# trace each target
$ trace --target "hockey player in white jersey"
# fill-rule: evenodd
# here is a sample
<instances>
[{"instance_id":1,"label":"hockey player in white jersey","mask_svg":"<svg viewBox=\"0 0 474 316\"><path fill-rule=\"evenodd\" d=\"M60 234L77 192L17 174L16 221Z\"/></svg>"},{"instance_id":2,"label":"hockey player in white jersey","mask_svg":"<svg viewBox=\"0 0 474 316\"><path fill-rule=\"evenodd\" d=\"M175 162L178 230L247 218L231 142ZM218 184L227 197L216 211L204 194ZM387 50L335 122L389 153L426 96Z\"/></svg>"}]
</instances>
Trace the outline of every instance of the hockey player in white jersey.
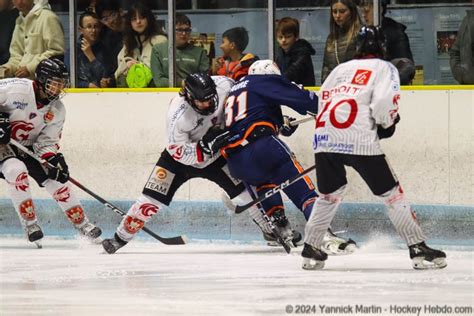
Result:
<instances>
[{"instance_id":1,"label":"hockey player in white jersey","mask_svg":"<svg viewBox=\"0 0 474 316\"><path fill-rule=\"evenodd\" d=\"M221 126L224 126L224 103L234 81L224 76L215 76L211 77L203 73L194 73L187 77L179 96L173 98L169 106L167 122L167 146L163 151L143 189L142 193L137 199L119 225L113 238L104 240L102 244L105 250L110 254L114 253L132 239L151 217L164 207L170 204L178 188L186 181L193 178L205 178L219 185L232 200L233 204L243 204L251 201L251 197L241 182L231 177L227 168L225 159L217 152L212 151L213 145L217 148L223 147L216 144L220 141L227 141L223 136ZM271 232L261 213L254 207L250 213L255 222L265 231Z\"/></svg>"},{"instance_id":2,"label":"hockey player in white jersey","mask_svg":"<svg viewBox=\"0 0 474 316\"><path fill-rule=\"evenodd\" d=\"M89 221L78 199L74 193L68 180L69 176L68 167L62 154L58 152L59 142L65 119L65 108L60 99L69 81L69 75L65 66L59 59L45 59L38 64L35 74L35 80L13 78L0 80L0 178L6 179L7 191L19 216L21 224L27 235L28 240L35 243L40 247L43 233L37 222L35 207L31 194L29 180L29 175L54 198L69 220L79 232L93 240L101 235L101 230ZM46 168L33 158L20 151L14 146L9 144L11 138L32 150L35 154L57 168Z\"/></svg>"},{"instance_id":3,"label":"hockey player in white jersey","mask_svg":"<svg viewBox=\"0 0 474 316\"><path fill-rule=\"evenodd\" d=\"M359 32L356 42L356 59L341 64L333 70L320 89L320 103L318 111L314 141L317 180L318 188L321 194L314 205L313 211L305 228L305 243L303 251L303 269L322 269L327 256L321 249L323 237L342 200L347 183L345 165L355 169L367 184L373 193L383 201L388 211L388 216L399 234L408 246L414 269L443 268L447 266L445 252L429 248L425 243L426 238L409 203L405 199L400 183L391 169L380 146L380 139L391 137L400 118L398 112L400 96L400 83L397 69L388 62L382 60L384 52L384 37L378 28L371 26L363 26Z\"/></svg>"}]
</instances>

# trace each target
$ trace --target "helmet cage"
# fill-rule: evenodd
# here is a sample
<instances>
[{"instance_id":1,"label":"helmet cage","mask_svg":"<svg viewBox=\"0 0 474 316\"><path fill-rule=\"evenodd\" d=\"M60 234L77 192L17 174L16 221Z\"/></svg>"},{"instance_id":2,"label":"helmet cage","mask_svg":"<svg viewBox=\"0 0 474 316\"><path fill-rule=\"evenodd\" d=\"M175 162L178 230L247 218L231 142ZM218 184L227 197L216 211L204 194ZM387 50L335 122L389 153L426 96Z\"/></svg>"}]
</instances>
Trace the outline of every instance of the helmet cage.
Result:
<instances>
[{"instance_id":1,"label":"helmet cage","mask_svg":"<svg viewBox=\"0 0 474 316\"><path fill-rule=\"evenodd\" d=\"M47 78L45 83L43 87L43 91L44 91L46 95L48 100L52 102L53 101L58 100L64 97L65 95L65 89L69 88L70 84L69 79L65 79L56 77L50 77L52 78Z\"/></svg>"}]
</instances>

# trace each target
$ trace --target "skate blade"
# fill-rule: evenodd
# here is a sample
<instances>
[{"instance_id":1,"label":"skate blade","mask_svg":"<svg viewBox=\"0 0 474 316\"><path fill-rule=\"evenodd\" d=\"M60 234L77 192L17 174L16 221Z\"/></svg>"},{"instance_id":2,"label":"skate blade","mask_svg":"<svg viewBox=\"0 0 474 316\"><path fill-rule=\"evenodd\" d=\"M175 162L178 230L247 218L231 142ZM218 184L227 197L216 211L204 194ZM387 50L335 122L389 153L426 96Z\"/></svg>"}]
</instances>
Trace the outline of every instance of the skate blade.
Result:
<instances>
[{"instance_id":1,"label":"skate blade","mask_svg":"<svg viewBox=\"0 0 474 316\"><path fill-rule=\"evenodd\" d=\"M42 249L42 242L41 240L37 240L33 242L37 247L38 249Z\"/></svg>"},{"instance_id":2,"label":"skate blade","mask_svg":"<svg viewBox=\"0 0 474 316\"><path fill-rule=\"evenodd\" d=\"M346 249L339 249L339 246L343 243L332 242L328 242L324 244L323 244L321 248L321 250L325 252L328 255L338 256L341 255L349 255L353 253L354 253L357 248L355 244L349 244L344 248Z\"/></svg>"},{"instance_id":3,"label":"skate blade","mask_svg":"<svg viewBox=\"0 0 474 316\"><path fill-rule=\"evenodd\" d=\"M436 258L431 261L424 260L424 257L416 257L412 259L412 265L415 270L419 270L438 269L442 269L446 267L447 263L446 258Z\"/></svg>"},{"instance_id":4,"label":"skate blade","mask_svg":"<svg viewBox=\"0 0 474 316\"><path fill-rule=\"evenodd\" d=\"M302 268L305 270L320 270L324 268L325 264L325 262L323 261L319 261L314 259L308 258L304 258L303 261Z\"/></svg>"}]
</instances>

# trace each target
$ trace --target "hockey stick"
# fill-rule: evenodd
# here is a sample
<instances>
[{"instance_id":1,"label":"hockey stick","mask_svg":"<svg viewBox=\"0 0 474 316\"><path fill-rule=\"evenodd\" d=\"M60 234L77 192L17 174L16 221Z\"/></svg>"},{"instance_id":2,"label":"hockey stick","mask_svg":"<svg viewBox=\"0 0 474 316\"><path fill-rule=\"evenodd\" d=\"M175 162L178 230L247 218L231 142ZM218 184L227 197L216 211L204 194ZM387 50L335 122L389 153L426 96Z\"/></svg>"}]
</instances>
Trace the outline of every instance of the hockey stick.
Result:
<instances>
[{"instance_id":1,"label":"hockey stick","mask_svg":"<svg viewBox=\"0 0 474 316\"><path fill-rule=\"evenodd\" d=\"M307 116L309 117L306 117L296 120L290 122L289 125L293 127L299 125L308 121L310 121L316 119L312 116Z\"/></svg>"},{"instance_id":2,"label":"hockey stick","mask_svg":"<svg viewBox=\"0 0 474 316\"><path fill-rule=\"evenodd\" d=\"M257 203L259 211L262 213L263 217L265 220L269 225L272 232L277 239L278 243L280 243L289 255L291 251L291 247L284 241L282 236L266 213L261 204ZM251 198L255 199L256 197L252 189L249 185L244 182L243 183L251 197Z\"/></svg>"},{"instance_id":3,"label":"hockey stick","mask_svg":"<svg viewBox=\"0 0 474 316\"><path fill-rule=\"evenodd\" d=\"M69 177L69 181L75 185L79 188L93 197L104 205L123 217L127 214L119 208L114 205L93 192L72 177ZM171 238L162 237L145 227L143 227L142 230L161 242L167 245L180 245L186 243L184 236L169 237ZM31 151L27 148L12 138L9 143L13 145L36 160L43 165L46 165L50 168L56 168L52 164L38 157Z\"/></svg>"},{"instance_id":4,"label":"hockey stick","mask_svg":"<svg viewBox=\"0 0 474 316\"><path fill-rule=\"evenodd\" d=\"M312 171L316 168L316 164L304 170L300 173L289 179L283 182L279 185L274 187L272 190L268 191L263 195L262 195L250 202L246 204L242 205L237 205L235 208L235 213L239 214L246 210L257 203L259 203L273 195L280 192L281 191L287 187L293 184L302 178L307 174Z\"/></svg>"}]
</instances>

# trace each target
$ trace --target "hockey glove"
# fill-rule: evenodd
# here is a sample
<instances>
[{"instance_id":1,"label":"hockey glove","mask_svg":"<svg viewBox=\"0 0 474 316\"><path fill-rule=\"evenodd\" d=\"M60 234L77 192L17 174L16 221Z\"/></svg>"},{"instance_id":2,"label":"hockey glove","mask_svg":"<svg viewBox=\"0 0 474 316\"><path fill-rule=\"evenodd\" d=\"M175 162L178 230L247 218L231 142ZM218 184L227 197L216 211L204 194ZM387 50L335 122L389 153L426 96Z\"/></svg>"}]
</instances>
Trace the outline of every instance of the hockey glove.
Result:
<instances>
[{"instance_id":1,"label":"hockey glove","mask_svg":"<svg viewBox=\"0 0 474 316\"><path fill-rule=\"evenodd\" d=\"M198 145L205 154L213 156L218 152L220 148L224 147L227 144L229 132L221 129L219 126L212 126L206 133L203 137L199 140Z\"/></svg>"},{"instance_id":2,"label":"hockey glove","mask_svg":"<svg viewBox=\"0 0 474 316\"><path fill-rule=\"evenodd\" d=\"M7 144L10 142L11 128L9 117L9 114L5 112L0 112L0 144Z\"/></svg>"},{"instance_id":3,"label":"hockey glove","mask_svg":"<svg viewBox=\"0 0 474 316\"><path fill-rule=\"evenodd\" d=\"M69 176L68 167L65 161L64 157L61 153L57 153L57 154L47 157L46 160L49 164L53 166L53 167L48 166L48 177L61 183L65 183L69 180Z\"/></svg>"},{"instance_id":4,"label":"hockey glove","mask_svg":"<svg viewBox=\"0 0 474 316\"><path fill-rule=\"evenodd\" d=\"M377 125L377 134L379 138L379 139L390 138L394 134L396 127L395 128L396 124L400 121L400 117L398 113L394 121L393 125L385 129L380 125Z\"/></svg>"},{"instance_id":5,"label":"hockey glove","mask_svg":"<svg viewBox=\"0 0 474 316\"><path fill-rule=\"evenodd\" d=\"M293 126L292 127L291 122L296 120L295 118L288 116L284 115L283 118L284 123L280 129L280 134L286 137L288 137L292 135L296 130L298 126L299 125Z\"/></svg>"}]
</instances>

